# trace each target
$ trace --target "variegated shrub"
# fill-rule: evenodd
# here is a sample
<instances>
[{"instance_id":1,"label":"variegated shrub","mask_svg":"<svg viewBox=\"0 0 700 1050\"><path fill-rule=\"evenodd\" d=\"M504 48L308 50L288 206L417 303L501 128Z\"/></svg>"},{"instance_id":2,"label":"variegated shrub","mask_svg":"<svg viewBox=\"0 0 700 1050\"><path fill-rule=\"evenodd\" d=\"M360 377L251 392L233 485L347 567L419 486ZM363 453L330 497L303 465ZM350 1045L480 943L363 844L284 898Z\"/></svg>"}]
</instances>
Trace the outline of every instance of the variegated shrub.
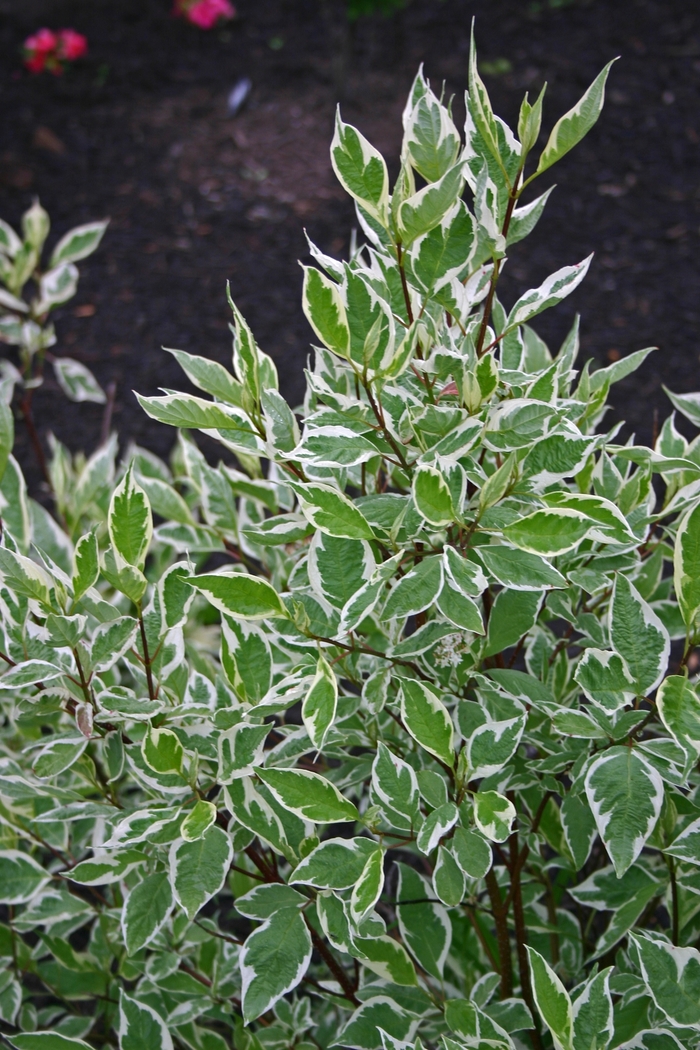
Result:
<instances>
[{"instance_id":1,"label":"variegated shrub","mask_svg":"<svg viewBox=\"0 0 700 1050\"><path fill-rule=\"evenodd\" d=\"M694 675L700 630L700 439L688 442L667 418L652 450L604 426L608 388L643 362L647 349L600 369L577 368L578 323L554 356L529 323L580 284L589 262L564 267L506 310L496 293L508 246L532 231L548 198L523 196L532 181L580 141L600 114L607 68L554 128L536 163L528 163L539 139L543 97L522 103L517 136L494 114L471 53L465 134L419 73L405 110L400 174L391 194L385 160L338 116L331 152L335 172L356 203L363 243L342 263L309 246L317 265L304 272L304 310L318 338L303 411L293 412L278 392L276 372L233 303L233 374L212 360L172 351L201 396L171 392L140 399L150 416L181 429L170 465L137 448L116 468L114 442L75 460L56 442L51 465L55 517L28 498L18 466L10 456L2 483L2 755L0 759L0 1014L4 1035L17 1050L80 1050L120 1045L123 1050L311 1050L315 1048L482 1050L671 1050L700 1047L700 700ZM212 467L188 432L200 430L221 444L223 461ZM700 427L700 395L670 395L677 411Z\"/></svg>"}]
</instances>

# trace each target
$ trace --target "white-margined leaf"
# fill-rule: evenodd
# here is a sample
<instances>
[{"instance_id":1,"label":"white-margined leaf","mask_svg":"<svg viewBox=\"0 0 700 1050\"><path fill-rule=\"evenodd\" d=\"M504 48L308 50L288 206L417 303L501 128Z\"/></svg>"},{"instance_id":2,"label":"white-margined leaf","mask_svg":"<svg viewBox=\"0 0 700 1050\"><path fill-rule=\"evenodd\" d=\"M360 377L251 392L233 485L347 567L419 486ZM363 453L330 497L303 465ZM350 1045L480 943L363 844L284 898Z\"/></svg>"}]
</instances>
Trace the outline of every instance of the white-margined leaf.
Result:
<instances>
[{"instance_id":1,"label":"white-margined leaf","mask_svg":"<svg viewBox=\"0 0 700 1050\"><path fill-rule=\"evenodd\" d=\"M118 1030L120 1050L173 1050L173 1043L169 1030L160 1015L147 1003L127 995L121 988L119 1000L119 1026Z\"/></svg>"},{"instance_id":2,"label":"white-margined leaf","mask_svg":"<svg viewBox=\"0 0 700 1050\"><path fill-rule=\"evenodd\" d=\"M558 161L578 143L589 132L596 122L602 110L606 80L614 60L606 65L574 107L561 117L554 126L539 161L537 172L541 173Z\"/></svg>"},{"instance_id":3,"label":"white-margined leaf","mask_svg":"<svg viewBox=\"0 0 700 1050\"><path fill-rule=\"evenodd\" d=\"M637 951L644 981L656 1006L673 1026L700 1029L700 953L694 947L676 947L665 939L641 932L632 935L631 940Z\"/></svg>"},{"instance_id":4,"label":"white-margined leaf","mask_svg":"<svg viewBox=\"0 0 700 1050\"><path fill-rule=\"evenodd\" d=\"M642 598L636 589L624 575L618 574L614 583L610 614L610 634L613 648L623 659L639 695L644 695L656 688L662 679L667 669L670 650L670 642L668 632L654 611Z\"/></svg>"},{"instance_id":5,"label":"white-margined leaf","mask_svg":"<svg viewBox=\"0 0 700 1050\"><path fill-rule=\"evenodd\" d=\"M552 1036L556 1050L574 1050L573 1036L574 1032L574 1016L571 1000L560 979L541 955L527 945L527 952L530 968L532 991L538 1010Z\"/></svg>"},{"instance_id":6,"label":"white-margined leaf","mask_svg":"<svg viewBox=\"0 0 700 1050\"><path fill-rule=\"evenodd\" d=\"M175 897L190 919L194 917L204 904L220 890L226 878L233 856L233 848L228 834L214 825L201 838L190 842L182 840L173 842L170 851L170 880Z\"/></svg>"},{"instance_id":7,"label":"white-margined leaf","mask_svg":"<svg viewBox=\"0 0 700 1050\"><path fill-rule=\"evenodd\" d=\"M304 920L296 908L280 909L249 935L241 951L240 966L242 981L242 1004L244 1017L247 1022L253 1020L268 1011L280 998L298 985L302 979L311 960L312 948L311 936Z\"/></svg>"},{"instance_id":8,"label":"white-margined leaf","mask_svg":"<svg viewBox=\"0 0 700 1050\"><path fill-rule=\"evenodd\" d=\"M430 975L438 980L442 979L445 964L452 940L452 930L448 915L442 904L435 902L432 896L432 888L426 879L411 867L401 863L397 865L399 876L397 895L398 902L397 909L399 928L404 943L419 965Z\"/></svg>"},{"instance_id":9,"label":"white-margined leaf","mask_svg":"<svg viewBox=\"0 0 700 1050\"><path fill-rule=\"evenodd\" d=\"M659 774L637 750L630 747L614 746L595 759L588 771L585 782L587 796L599 833L619 877L623 875L636 860L652 832L660 814L664 796L663 782Z\"/></svg>"},{"instance_id":10,"label":"white-margined leaf","mask_svg":"<svg viewBox=\"0 0 700 1050\"><path fill-rule=\"evenodd\" d=\"M128 954L133 954L152 941L167 921L174 903L172 890L167 872L159 872L147 876L132 889L127 899L122 916L122 930Z\"/></svg>"}]
</instances>

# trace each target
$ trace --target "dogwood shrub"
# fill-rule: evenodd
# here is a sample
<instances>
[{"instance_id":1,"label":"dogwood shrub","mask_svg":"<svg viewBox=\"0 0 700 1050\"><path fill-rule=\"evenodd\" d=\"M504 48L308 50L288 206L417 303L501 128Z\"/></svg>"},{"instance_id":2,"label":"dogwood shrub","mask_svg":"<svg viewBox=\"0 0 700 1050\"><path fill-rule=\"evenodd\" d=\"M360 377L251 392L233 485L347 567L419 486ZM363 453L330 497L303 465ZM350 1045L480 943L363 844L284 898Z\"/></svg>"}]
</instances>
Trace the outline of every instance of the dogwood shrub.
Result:
<instances>
[{"instance_id":1,"label":"dogwood shrub","mask_svg":"<svg viewBox=\"0 0 700 1050\"><path fill-rule=\"evenodd\" d=\"M465 137L420 72L406 105L400 173L391 193L384 158L338 115L330 156L341 184L355 199L363 241L344 263L309 245L315 264L304 271L304 308L317 338L303 410L294 412L278 392L276 371L233 302L233 371L207 358L171 351L201 395L172 392L139 399L149 416L180 429L170 464L136 447L116 466L114 439L85 460L55 443L51 469L56 516L28 497L17 464L9 455L2 484L2 757L0 763L1 1014L5 1037L18 1050L75 1050L119 1044L122 1050L310 1050L317 1048L481 1050L675 1050L700 1046L700 802L700 701L694 676L700 604L700 440L687 441L668 417L652 449L621 437L605 418L608 389L643 362L647 348L604 368L578 365L578 320L558 350L550 351L530 323L580 284L590 260L564 267L506 307L497 294L507 249L535 227L550 191L532 199L526 190L589 131L600 113L608 66L554 127L537 157L543 96L523 102L516 135L493 113L471 49ZM670 397L689 422L700 426L700 394ZM197 429L221 445L222 461L213 467L192 436Z\"/></svg>"}]
</instances>

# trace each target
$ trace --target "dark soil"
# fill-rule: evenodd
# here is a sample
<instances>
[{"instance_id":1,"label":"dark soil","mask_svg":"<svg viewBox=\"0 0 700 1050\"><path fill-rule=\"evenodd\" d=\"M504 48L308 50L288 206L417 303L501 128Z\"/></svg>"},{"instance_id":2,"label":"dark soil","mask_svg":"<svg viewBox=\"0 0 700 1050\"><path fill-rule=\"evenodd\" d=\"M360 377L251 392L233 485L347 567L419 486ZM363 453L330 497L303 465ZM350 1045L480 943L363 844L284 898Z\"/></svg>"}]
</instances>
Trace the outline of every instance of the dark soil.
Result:
<instances>
[{"instance_id":1,"label":"dark soil","mask_svg":"<svg viewBox=\"0 0 700 1050\"><path fill-rule=\"evenodd\" d=\"M83 265L78 297L56 315L60 352L85 361L102 383L117 382L114 422L122 436L166 453L173 433L147 420L130 391L185 386L184 378L161 344L230 360L225 281L264 348L276 359L285 396L298 403L311 334L301 311L299 259L306 255L303 227L326 252L347 252L353 209L334 182L328 156L338 84L334 73L330 0L238 0L240 19L223 31L203 32L170 16L168 0L0 0L0 215L14 223L37 193L52 216L56 237L75 223L110 215L112 221L100 251ZM444 79L460 115L472 14L482 61L510 60L511 71L485 76L496 110L513 123L524 90L534 93L547 80L546 130L579 96L605 62L618 54L602 119L583 144L555 169L556 190L535 234L515 250L504 274L502 295L506 303L559 267L597 252L589 277L571 299L540 321L540 332L556 346L577 310L583 314L583 355L603 363L653 343L661 347L634 377L617 386L613 399L616 416L626 418L641 440L651 441L656 412L663 421L669 409L660 384L679 392L699 389L700 251L700 9L695 0L578 0L553 10L553 0L415 0L394 21L366 20L357 30L342 112L386 154L394 172L400 141L400 113L419 62L435 84ZM89 36L90 58L61 79L21 72L18 49L26 34L42 25L73 27ZM36 396L37 421L44 436L51 429L73 448L93 449L100 436L102 408L70 405L48 380ZM254 82L249 105L235 120L227 116L227 93L243 75ZM28 464L28 446L20 433L19 455Z\"/></svg>"}]
</instances>

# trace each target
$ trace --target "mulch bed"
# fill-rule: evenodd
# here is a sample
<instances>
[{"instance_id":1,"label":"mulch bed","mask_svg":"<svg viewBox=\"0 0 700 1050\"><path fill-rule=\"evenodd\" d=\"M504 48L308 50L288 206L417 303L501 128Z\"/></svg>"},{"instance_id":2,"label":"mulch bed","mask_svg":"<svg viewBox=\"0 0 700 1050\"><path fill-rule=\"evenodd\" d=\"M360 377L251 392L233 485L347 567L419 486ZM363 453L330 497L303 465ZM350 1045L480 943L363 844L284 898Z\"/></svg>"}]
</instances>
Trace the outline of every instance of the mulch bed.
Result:
<instances>
[{"instance_id":1,"label":"mulch bed","mask_svg":"<svg viewBox=\"0 0 700 1050\"><path fill-rule=\"evenodd\" d=\"M308 258L303 228L326 252L347 253L354 211L335 183L327 155L339 85L334 75L331 0L239 0L239 19L224 30L205 33L170 16L168 0L4 0L0 10L0 215L14 224L36 194L52 216L56 237L76 223L110 215L111 224L99 253L83 265L78 297L56 314L59 352L85 361L103 384L117 383L114 421L123 443L133 439L165 455L174 434L146 420L131 391L185 386L184 378L162 344L230 361L225 281L264 349L277 361L284 393L295 404L301 399L311 333L301 311L299 259ZM636 375L615 388L611 419L625 417L640 440L651 441L656 413L662 422L669 410L661 385L683 392L700 388L700 9L690 0L594 0L555 5L553 0L416 0L393 21L369 19L358 25L342 110L384 153L396 173L403 102L420 61L434 84L444 81L461 120L471 17L475 14L480 55L492 72L484 75L496 109L513 124L524 90L533 95L547 80L546 128L575 101L609 57L621 56L611 75L608 102L596 130L551 175L558 185L536 232L514 251L504 273L502 296L506 304L560 266L597 252L589 278L568 302L540 320L539 331L556 347L578 310L583 314L583 356L604 364L650 343L661 347ZM22 73L18 49L26 34L42 25L73 27L90 37L90 58L61 79ZM92 449L100 438L101 407L69 405L48 379L34 400L41 433L52 431L72 448ZM227 113L227 95L240 77L250 77L253 86L247 107L233 119ZM36 478L23 433L19 434L19 456Z\"/></svg>"}]
</instances>

